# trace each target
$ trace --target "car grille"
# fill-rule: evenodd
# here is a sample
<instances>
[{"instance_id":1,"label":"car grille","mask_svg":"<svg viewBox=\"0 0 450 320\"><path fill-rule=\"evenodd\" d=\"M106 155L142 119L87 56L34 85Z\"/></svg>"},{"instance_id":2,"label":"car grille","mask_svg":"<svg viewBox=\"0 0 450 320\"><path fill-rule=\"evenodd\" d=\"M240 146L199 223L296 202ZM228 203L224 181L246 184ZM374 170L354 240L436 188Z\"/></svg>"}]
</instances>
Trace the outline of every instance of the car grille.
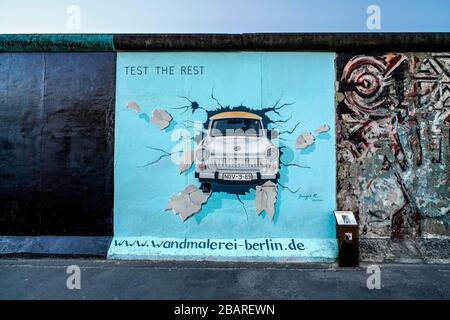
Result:
<instances>
[{"instance_id":1,"label":"car grille","mask_svg":"<svg viewBox=\"0 0 450 320\"><path fill-rule=\"evenodd\" d=\"M260 158L213 158L211 162L211 164L217 167L217 169L231 169L235 168L242 169L257 169L262 167L263 163Z\"/></svg>"}]
</instances>

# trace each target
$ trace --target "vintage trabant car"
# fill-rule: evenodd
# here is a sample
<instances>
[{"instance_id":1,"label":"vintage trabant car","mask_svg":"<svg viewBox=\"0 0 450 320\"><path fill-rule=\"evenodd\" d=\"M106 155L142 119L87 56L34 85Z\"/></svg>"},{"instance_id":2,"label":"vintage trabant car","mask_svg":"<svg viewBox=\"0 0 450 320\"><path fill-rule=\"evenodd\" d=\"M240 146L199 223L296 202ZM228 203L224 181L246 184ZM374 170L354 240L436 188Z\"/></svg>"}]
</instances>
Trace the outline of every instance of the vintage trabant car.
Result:
<instances>
[{"instance_id":1,"label":"vintage trabant car","mask_svg":"<svg viewBox=\"0 0 450 320\"><path fill-rule=\"evenodd\" d=\"M209 118L208 131L203 139L195 150L196 176L201 183L209 185L211 182L220 183L254 184L266 180L277 180L279 176L279 148L268 138L267 129L263 127L262 118L258 115L250 112L232 111L219 113Z\"/></svg>"}]
</instances>

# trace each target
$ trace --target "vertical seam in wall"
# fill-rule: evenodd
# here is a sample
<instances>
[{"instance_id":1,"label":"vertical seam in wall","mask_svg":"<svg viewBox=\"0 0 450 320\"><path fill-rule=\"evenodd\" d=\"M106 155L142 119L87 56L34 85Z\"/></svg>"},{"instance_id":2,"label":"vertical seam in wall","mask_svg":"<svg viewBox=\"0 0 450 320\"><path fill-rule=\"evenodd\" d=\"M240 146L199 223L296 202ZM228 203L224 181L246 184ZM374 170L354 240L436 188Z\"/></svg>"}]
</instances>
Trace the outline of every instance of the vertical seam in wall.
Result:
<instances>
[{"instance_id":1,"label":"vertical seam in wall","mask_svg":"<svg viewBox=\"0 0 450 320\"><path fill-rule=\"evenodd\" d=\"M335 200L335 206L336 210L341 210L338 203L338 186L339 182L338 169L338 132L339 128L338 117L338 111L337 113L338 105L337 98L338 88L337 83L338 79L337 70L338 72L337 64L337 60L338 56L337 52L334 52L333 75L334 73L333 80L333 90L334 94L333 99L334 128L335 134L334 132L335 138L334 137L335 145Z\"/></svg>"},{"instance_id":2,"label":"vertical seam in wall","mask_svg":"<svg viewBox=\"0 0 450 320\"><path fill-rule=\"evenodd\" d=\"M263 106L263 71L262 60L263 52L258 53L260 54L260 107L262 110Z\"/></svg>"},{"instance_id":3,"label":"vertical seam in wall","mask_svg":"<svg viewBox=\"0 0 450 320\"><path fill-rule=\"evenodd\" d=\"M108 166L112 171L112 176L110 181L108 181L112 183L111 189L112 193L110 198L111 204L110 212L111 218L111 229L108 236L114 237L114 217L115 195L115 160L116 156L115 151L116 118L117 91L117 71L118 53L114 51L113 56L113 69L114 95L112 95L111 107L109 111L110 113L108 117L109 119L107 126L111 125L111 132L109 132L110 139L109 143L110 153L112 159L109 160L110 162Z\"/></svg>"},{"instance_id":4,"label":"vertical seam in wall","mask_svg":"<svg viewBox=\"0 0 450 320\"><path fill-rule=\"evenodd\" d=\"M42 189L42 163L44 144L44 138L45 116L45 106L46 74L46 55L45 51L42 55L43 61L42 80L41 103L41 120L40 141L39 164L39 194L40 204L38 212L39 222L38 230L38 234L41 234L42 220L42 198L43 194Z\"/></svg>"}]
</instances>

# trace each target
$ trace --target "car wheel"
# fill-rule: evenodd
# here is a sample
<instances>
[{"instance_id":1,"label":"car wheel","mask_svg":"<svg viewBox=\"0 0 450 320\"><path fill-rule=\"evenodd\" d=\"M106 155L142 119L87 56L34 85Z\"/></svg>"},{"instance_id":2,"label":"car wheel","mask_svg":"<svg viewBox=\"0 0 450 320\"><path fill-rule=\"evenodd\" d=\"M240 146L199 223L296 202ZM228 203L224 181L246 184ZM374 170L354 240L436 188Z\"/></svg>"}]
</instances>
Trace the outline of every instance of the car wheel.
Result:
<instances>
[{"instance_id":1,"label":"car wheel","mask_svg":"<svg viewBox=\"0 0 450 320\"><path fill-rule=\"evenodd\" d=\"M210 193L211 191L211 184L209 183L201 183L200 189L205 193Z\"/></svg>"}]
</instances>

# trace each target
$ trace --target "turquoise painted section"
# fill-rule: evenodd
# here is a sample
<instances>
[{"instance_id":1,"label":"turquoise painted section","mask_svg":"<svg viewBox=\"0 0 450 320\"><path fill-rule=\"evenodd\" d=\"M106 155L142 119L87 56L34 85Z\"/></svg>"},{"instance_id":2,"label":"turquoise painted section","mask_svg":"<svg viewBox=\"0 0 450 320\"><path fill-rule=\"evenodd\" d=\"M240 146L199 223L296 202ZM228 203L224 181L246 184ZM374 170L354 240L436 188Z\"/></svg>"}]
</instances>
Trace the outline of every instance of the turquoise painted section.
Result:
<instances>
[{"instance_id":1,"label":"turquoise painted section","mask_svg":"<svg viewBox=\"0 0 450 320\"><path fill-rule=\"evenodd\" d=\"M28 35L7 35L0 35L0 52L76 52L115 51L113 39L113 35L101 34L50 34Z\"/></svg>"},{"instance_id":2,"label":"turquoise painted section","mask_svg":"<svg viewBox=\"0 0 450 320\"><path fill-rule=\"evenodd\" d=\"M181 53L117 53L117 76L115 138L115 177L114 228L115 240L132 242L138 237L149 240L157 239L236 239L240 241L255 239L308 239L309 246L299 256L313 258L315 252L325 252L329 259L335 257L335 228L334 218L336 181L334 109L334 53L278 52L247 52ZM214 192L198 214L183 222L179 216L165 210L170 198L180 192L189 184L199 185L192 169L180 175L177 165L168 156L151 165L145 165L159 158L161 152L151 148L156 148L170 152L183 148L184 144L178 141L180 130L186 130L182 121L207 121L205 110L198 109L194 112L175 109L190 104L185 97L207 110L214 110L219 106L211 97L211 91L223 106L246 106L256 111L278 104L293 103L278 110L280 114L268 113L272 120L282 120L277 124L279 131L290 131L300 123L292 134L284 133L280 142L283 152L281 159L286 164L298 164L309 167L282 166L275 216L272 222L265 212L258 216L255 205L255 189L237 199L236 195L223 192ZM127 249L113 242L108 255L115 258L135 256L198 256L198 253L188 250L160 249L144 246L140 249ZM174 118L170 127L162 131L148 119L155 108L167 110ZM301 151L294 148L297 136L303 132L313 132L317 139L313 145ZM251 260L257 260L256 256L238 251L232 253L218 250L208 255L212 259L226 255L230 261L247 256ZM181 66L203 66L203 75L180 75ZM130 75L131 66L147 66L147 74ZM156 66L173 66L174 74L156 74ZM260 254L261 259L279 259L290 254L269 254ZM132 101L137 102L142 110L139 114L126 106ZM326 133L316 134L314 130L326 123L331 129Z\"/></svg>"},{"instance_id":3,"label":"turquoise painted section","mask_svg":"<svg viewBox=\"0 0 450 320\"><path fill-rule=\"evenodd\" d=\"M331 238L275 238L229 239L189 238L163 238L142 236L144 237L114 237L107 258L116 259L139 259L162 260L194 260L227 261L268 261L291 262L334 262L337 254L336 240Z\"/></svg>"}]
</instances>

